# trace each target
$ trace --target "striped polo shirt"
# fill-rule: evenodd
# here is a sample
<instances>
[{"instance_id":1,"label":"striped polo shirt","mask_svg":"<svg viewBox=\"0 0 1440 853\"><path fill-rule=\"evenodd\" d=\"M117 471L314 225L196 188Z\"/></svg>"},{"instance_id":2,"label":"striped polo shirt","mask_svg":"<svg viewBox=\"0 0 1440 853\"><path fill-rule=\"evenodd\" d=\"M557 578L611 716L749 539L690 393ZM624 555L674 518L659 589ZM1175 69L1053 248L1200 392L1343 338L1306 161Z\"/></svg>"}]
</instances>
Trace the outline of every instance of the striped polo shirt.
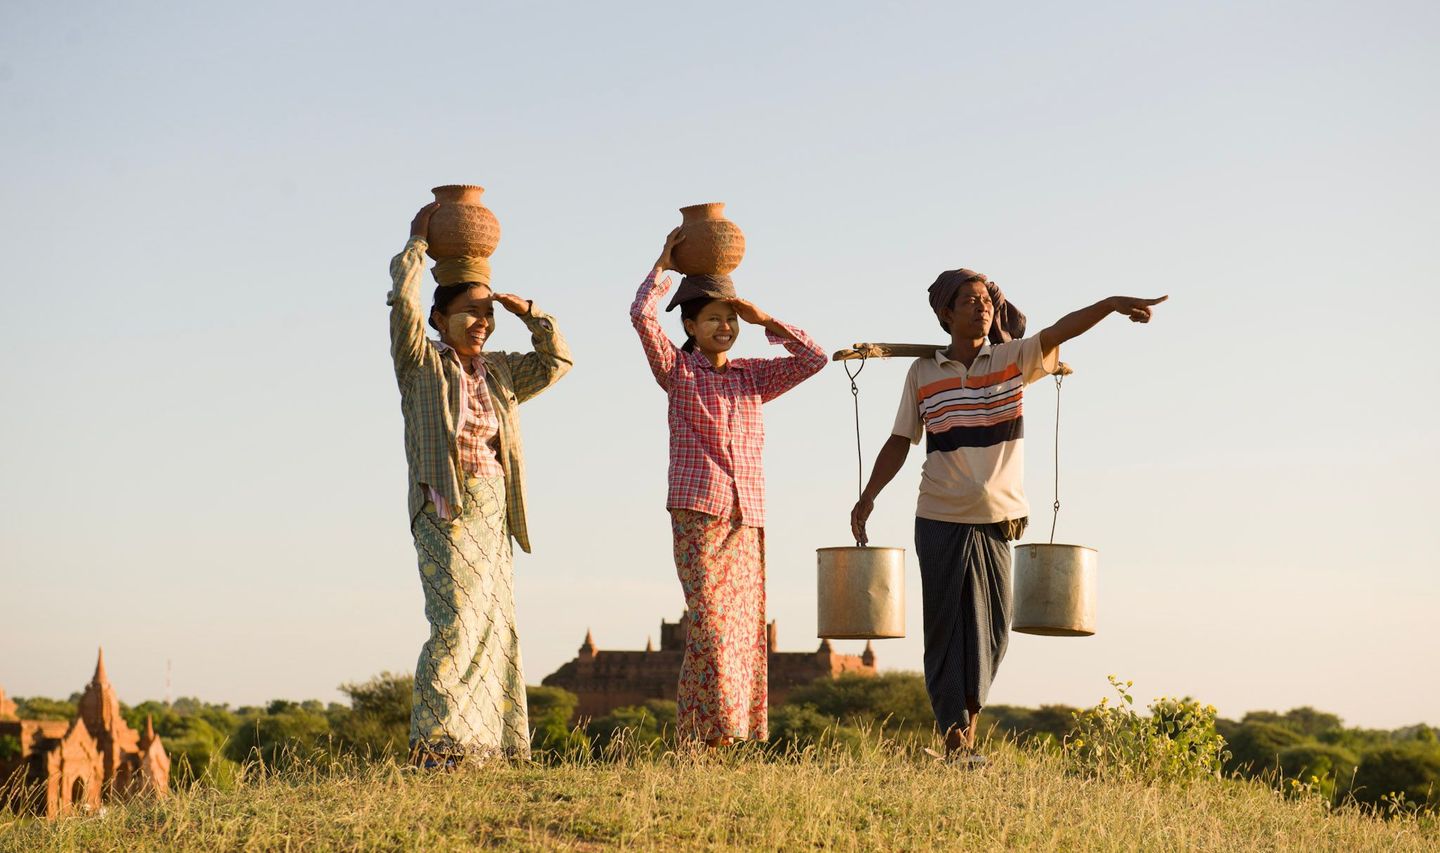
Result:
<instances>
[{"instance_id":1,"label":"striped polo shirt","mask_svg":"<svg viewBox=\"0 0 1440 853\"><path fill-rule=\"evenodd\" d=\"M893 431L916 444L925 437L926 453L916 514L921 518L958 523L981 524L1025 517L1029 511L1023 488L1023 387L1055 371L1059 361L1058 348L1044 358L1038 335L996 345L985 343L969 368L938 350L933 357L916 359L907 375Z\"/></svg>"}]
</instances>

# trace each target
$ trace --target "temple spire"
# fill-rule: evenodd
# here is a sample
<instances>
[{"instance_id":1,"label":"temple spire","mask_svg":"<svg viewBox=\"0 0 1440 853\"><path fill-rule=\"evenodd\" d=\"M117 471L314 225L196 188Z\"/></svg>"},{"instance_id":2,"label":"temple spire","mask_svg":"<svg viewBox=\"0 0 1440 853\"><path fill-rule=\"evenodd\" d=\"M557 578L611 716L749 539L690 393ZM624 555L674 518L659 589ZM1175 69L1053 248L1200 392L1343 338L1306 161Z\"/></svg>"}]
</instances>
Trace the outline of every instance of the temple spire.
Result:
<instances>
[{"instance_id":1,"label":"temple spire","mask_svg":"<svg viewBox=\"0 0 1440 853\"><path fill-rule=\"evenodd\" d=\"M103 653L103 646L100 646L98 651L96 668L92 680L94 683L103 684L108 682L108 675L105 668Z\"/></svg>"}]
</instances>

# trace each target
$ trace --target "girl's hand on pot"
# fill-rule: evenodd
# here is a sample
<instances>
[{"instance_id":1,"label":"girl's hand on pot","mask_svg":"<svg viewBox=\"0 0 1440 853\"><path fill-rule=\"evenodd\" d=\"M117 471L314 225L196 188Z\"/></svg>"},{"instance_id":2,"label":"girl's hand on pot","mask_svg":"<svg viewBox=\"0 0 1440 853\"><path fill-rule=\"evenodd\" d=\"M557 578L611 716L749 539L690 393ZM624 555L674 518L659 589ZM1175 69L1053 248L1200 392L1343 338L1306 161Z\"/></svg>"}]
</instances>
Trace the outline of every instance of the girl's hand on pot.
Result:
<instances>
[{"instance_id":1,"label":"girl's hand on pot","mask_svg":"<svg viewBox=\"0 0 1440 853\"><path fill-rule=\"evenodd\" d=\"M773 317L764 312L748 300L736 297L728 300L730 305L741 319L751 324L764 325L772 321Z\"/></svg>"},{"instance_id":2,"label":"girl's hand on pot","mask_svg":"<svg viewBox=\"0 0 1440 853\"><path fill-rule=\"evenodd\" d=\"M668 270L674 268L672 256L675 246L686 238L680 232L680 227L676 226L667 236L661 253L655 263L655 270Z\"/></svg>"},{"instance_id":3,"label":"girl's hand on pot","mask_svg":"<svg viewBox=\"0 0 1440 853\"><path fill-rule=\"evenodd\" d=\"M412 237L419 237L428 241L428 229L431 218L440 205L438 201L426 205L419 210L412 221L410 233Z\"/></svg>"},{"instance_id":4,"label":"girl's hand on pot","mask_svg":"<svg viewBox=\"0 0 1440 853\"><path fill-rule=\"evenodd\" d=\"M495 293L493 299L511 313L519 316L523 316L529 312L531 301L510 293Z\"/></svg>"}]
</instances>

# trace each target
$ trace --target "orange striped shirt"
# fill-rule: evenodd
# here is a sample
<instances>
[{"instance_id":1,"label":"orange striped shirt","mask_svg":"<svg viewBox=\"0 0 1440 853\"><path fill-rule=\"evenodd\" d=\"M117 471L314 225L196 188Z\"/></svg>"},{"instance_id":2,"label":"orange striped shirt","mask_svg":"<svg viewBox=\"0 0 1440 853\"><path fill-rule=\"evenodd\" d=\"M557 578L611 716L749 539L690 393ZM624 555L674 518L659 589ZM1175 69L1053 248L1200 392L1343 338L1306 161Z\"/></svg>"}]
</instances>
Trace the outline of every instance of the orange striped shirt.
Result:
<instances>
[{"instance_id":1,"label":"orange striped shirt","mask_svg":"<svg viewBox=\"0 0 1440 853\"><path fill-rule=\"evenodd\" d=\"M974 524L991 523L1028 516L1029 508L1023 491L1023 387L1056 370L1059 349L1044 358L1037 336L995 345L985 343L969 368L937 351L934 357L917 359L908 372L893 431L917 445L923 436L926 441L926 452L916 516L934 520Z\"/></svg>"}]
</instances>

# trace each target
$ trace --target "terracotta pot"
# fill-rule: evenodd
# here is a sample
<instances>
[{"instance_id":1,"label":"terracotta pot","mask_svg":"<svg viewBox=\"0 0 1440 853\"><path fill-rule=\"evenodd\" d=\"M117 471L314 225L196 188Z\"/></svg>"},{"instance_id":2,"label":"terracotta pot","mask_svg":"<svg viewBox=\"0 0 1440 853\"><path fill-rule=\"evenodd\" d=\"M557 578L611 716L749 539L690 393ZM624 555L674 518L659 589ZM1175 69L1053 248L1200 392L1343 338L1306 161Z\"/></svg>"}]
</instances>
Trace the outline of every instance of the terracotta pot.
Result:
<instances>
[{"instance_id":1,"label":"terracotta pot","mask_svg":"<svg viewBox=\"0 0 1440 853\"><path fill-rule=\"evenodd\" d=\"M741 263L745 248L745 237L739 227L723 216L724 203L707 203L679 208L682 215L681 232L686 238L673 249L672 258L675 270L683 274L729 274Z\"/></svg>"},{"instance_id":2,"label":"terracotta pot","mask_svg":"<svg viewBox=\"0 0 1440 853\"><path fill-rule=\"evenodd\" d=\"M427 255L436 260L463 257L490 257L496 249L500 236L500 226L494 214L479 201L484 187L472 185L448 185L433 188L432 192L440 206L433 214L429 226Z\"/></svg>"}]
</instances>

